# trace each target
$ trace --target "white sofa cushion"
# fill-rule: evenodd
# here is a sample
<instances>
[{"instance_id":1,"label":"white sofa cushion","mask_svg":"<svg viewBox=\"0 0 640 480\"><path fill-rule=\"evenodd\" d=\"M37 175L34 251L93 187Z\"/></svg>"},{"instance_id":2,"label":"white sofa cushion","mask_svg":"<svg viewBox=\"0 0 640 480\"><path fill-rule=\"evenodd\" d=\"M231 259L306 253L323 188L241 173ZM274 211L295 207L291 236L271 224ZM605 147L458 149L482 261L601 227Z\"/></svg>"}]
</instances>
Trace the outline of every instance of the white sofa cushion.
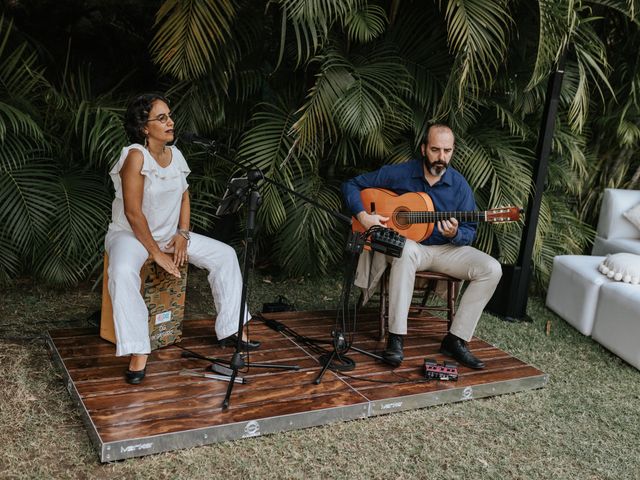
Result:
<instances>
[{"instance_id":1,"label":"white sofa cushion","mask_svg":"<svg viewBox=\"0 0 640 480\"><path fill-rule=\"evenodd\" d=\"M618 254L609 255L602 261L598 267L598 270L609 278L616 281L622 281L626 283L630 283L636 285L640 283L640 255L638 255L627 253L616 253Z\"/></svg>"},{"instance_id":2,"label":"white sofa cushion","mask_svg":"<svg viewBox=\"0 0 640 480\"><path fill-rule=\"evenodd\" d=\"M624 217L632 223L640 232L640 203L623 213Z\"/></svg>"},{"instance_id":3,"label":"white sofa cushion","mask_svg":"<svg viewBox=\"0 0 640 480\"><path fill-rule=\"evenodd\" d=\"M640 239L640 231L628 220L622 214L640 202L640 190L610 189L605 189L597 228L598 236L606 239L615 238L623 238Z\"/></svg>"}]
</instances>

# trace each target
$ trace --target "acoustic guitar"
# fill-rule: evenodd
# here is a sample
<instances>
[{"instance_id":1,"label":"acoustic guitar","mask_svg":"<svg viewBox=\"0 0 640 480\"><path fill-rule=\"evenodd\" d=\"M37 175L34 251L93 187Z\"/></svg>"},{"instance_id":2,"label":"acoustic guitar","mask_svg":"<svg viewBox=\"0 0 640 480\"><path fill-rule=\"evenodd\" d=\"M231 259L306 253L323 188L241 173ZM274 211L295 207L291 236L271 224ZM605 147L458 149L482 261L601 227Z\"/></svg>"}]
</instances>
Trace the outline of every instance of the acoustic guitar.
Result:
<instances>
[{"instance_id":1,"label":"acoustic guitar","mask_svg":"<svg viewBox=\"0 0 640 480\"><path fill-rule=\"evenodd\" d=\"M369 188L361 190L361 197L364 207L367 212L389 217L386 226L403 236L419 243L431 235L438 220L445 220L453 217L462 222L511 222L519 220L521 211L519 207L510 206L497 208L485 211L465 211L437 212L429 195L423 192L411 192L399 195L389 190L378 188ZM361 223L353 216L352 230L358 232L364 232L365 230Z\"/></svg>"}]
</instances>

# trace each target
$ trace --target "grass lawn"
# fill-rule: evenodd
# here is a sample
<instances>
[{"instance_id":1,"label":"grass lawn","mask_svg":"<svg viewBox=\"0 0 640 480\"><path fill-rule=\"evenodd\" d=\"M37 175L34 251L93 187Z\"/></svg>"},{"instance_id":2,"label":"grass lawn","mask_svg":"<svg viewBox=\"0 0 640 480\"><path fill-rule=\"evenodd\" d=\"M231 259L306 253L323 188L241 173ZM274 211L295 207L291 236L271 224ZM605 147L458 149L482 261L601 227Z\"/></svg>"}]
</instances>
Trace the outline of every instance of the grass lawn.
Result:
<instances>
[{"instance_id":1,"label":"grass lawn","mask_svg":"<svg viewBox=\"0 0 640 480\"><path fill-rule=\"evenodd\" d=\"M390 478L469 479L485 478L554 479L640 479L640 373L545 309L543 299L531 298L528 311L533 323L508 323L490 315L484 315L475 334L549 374L551 382L543 389L417 410L167 453L101 465L68 394L50 359L41 335L48 329L89 325L88 314L100 308L100 294L87 286L58 292L21 282L4 291L0 312L0 362L4 373L0 380L0 478L178 478L182 479L283 478L329 478L386 479ZM300 309L336 307L341 280L337 278L282 280L256 273L251 284L251 310L259 311L262 303L272 301L282 293ZM214 311L203 272L190 272L186 318L208 316Z\"/></svg>"}]
</instances>

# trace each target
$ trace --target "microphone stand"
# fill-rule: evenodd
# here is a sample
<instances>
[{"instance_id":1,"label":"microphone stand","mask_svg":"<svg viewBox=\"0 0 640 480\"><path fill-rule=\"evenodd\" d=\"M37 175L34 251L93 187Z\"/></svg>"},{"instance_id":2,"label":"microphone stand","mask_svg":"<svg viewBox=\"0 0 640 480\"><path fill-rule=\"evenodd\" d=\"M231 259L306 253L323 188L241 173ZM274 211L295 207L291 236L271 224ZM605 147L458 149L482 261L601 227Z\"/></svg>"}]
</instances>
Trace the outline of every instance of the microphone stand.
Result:
<instances>
[{"instance_id":1,"label":"microphone stand","mask_svg":"<svg viewBox=\"0 0 640 480\"><path fill-rule=\"evenodd\" d=\"M211 362L209 369L216 374L206 377L218 380L228 381L228 387L222 403L222 410L228 409L233 388L235 383L246 383L244 378L238 377L238 372L246 367L268 368L286 370L299 370L300 366L292 365L257 363L247 362L243 353L242 338L246 317L250 264L253 251L256 214L261 203L261 197L256 183L262 178L262 173L258 170L247 170L246 178L232 179L224 199L216 214L221 215L235 212L243 204L247 204L247 220L245 234L245 251L242 272L243 282L242 286L240 310L235 350L230 361L204 356L186 349L182 356L196 358ZM214 148L213 143L207 147ZM202 143L197 140L193 143ZM223 364L229 365L226 368Z\"/></svg>"},{"instance_id":2,"label":"microphone stand","mask_svg":"<svg viewBox=\"0 0 640 480\"><path fill-rule=\"evenodd\" d=\"M349 236L345 249L345 254L346 260L340 302L342 310L339 314L342 318L341 326L342 330L331 331L333 350L329 353L324 354L319 357L320 363L324 366L314 381L314 384L319 384L322 380L324 375L328 369L341 370L349 370L355 368L355 362L351 359L345 356L346 352L353 350L360 353L381 361L385 362L384 358L371 352L353 346L353 337L355 329L355 320L350 327L347 326L346 319L349 315L349 300L357 266L359 256L363 249L365 242L365 236L356 232L352 232ZM350 330L350 341L348 342L344 337L343 332ZM321 341L312 339L306 339L307 342L326 343Z\"/></svg>"},{"instance_id":3,"label":"microphone stand","mask_svg":"<svg viewBox=\"0 0 640 480\"><path fill-rule=\"evenodd\" d=\"M237 375L238 371L249 365L245 360L242 351L242 335L244 327L246 314L246 302L248 295L248 290L250 263L253 252L255 225L255 221L258 208L261 202L261 197L257 187L257 182L261 175L260 171L250 170L247 173L247 185L244 192L239 192L240 200L241 203L247 203L247 211L248 211L245 235L245 239L246 245L243 266L243 282L236 348L229 363L231 374L228 380L229 383L225 397L222 404L222 409L225 410L229 407L230 398ZM256 363L250 363L250 366L261 368L270 368L286 370L299 370L300 367L296 365L287 365ZM238 195L237 191L234 195Z\"/></svg>"},{"instance_id":4,"label":"microphone stand","mask_svg":"<svg viewBox=\"0 0 640 480\"><path fill-rule=\"evenodd\" d=\"M342 367L336 362L341 362L343 367L354 368L356 363L345 355L350 349L387 363L383 357L353 346L353 338L355 327L355 318L352 325L347 326L346 318L349 314L349 299L359 256L365 244L366 235L351 231L345 249L347 259L342 289L338 316L343 317L341 322L336 321L337 329L331 332L332 341L303 337L279 322L270 320L264 323L277 331L287 331L303 343L318 348L318 344L332 344L333 349L321 355L319 360L323 367L313 383L319 384L328 368L338 370ZM349 226L353 223L351 217L330 209L314 200L264 175L258 167L248 162L251 168L225 157L221 157L246 172L247 184L236 192L228 191L241 198L244 189L248 190L248 211L246 235L246 246L243 271L243 280L242 301L236 350L229 364L232 371L226 396L222 406L223 410L228 407L230 395L237 375L237 371L245 366L244 359L240 353L245 314L250 253L252 253L256 214L261 200L257 187L257 181L263 180L302 199L306 202L326 212ZM215 154L216 142L191 134L186 134L182 137L188 142L203 146ZM264 366L268 368L299 369L298 366L251 364L253 366ZM346 341L344 334L349 327L350 342ZM221 369L212 369L221 374ZM231 205L233 201L226 204Z\"/></svg>"}]
</instances>

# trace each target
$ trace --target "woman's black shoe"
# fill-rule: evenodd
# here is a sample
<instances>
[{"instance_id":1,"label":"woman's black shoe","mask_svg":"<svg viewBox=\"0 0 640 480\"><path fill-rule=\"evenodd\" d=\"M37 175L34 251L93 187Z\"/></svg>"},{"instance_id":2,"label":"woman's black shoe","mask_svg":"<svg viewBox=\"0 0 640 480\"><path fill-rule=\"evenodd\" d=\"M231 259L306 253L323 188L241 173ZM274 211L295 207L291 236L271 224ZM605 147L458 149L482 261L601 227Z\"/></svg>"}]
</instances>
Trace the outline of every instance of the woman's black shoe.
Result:
<instances>
[{"instance_id":1,"label":"woman's black shoe","mask_svg":"<svg viewBox=\"0 0 640 480\"><path fill-rule=\"evenodd\" d=\"M136 371L132 371L128 369L126 370L125 374L127 383L132 384L138 384L142 381L145 376L146 370L146 366L144 369Z\"/></svg>"},{"instance_id":2,"label":"woman's black shoe","mask_svg":"<svg viewBox=\"0 0 640 480\"><path fill-rule=\"evenodd\" d=\"M241 340L240 345L240 349L244 351L248 351L255 350L259 348L261 344L259 341L247 341ZM237 335L234 334L230 336L219 340L219 345L223 347L227 347L228 346L232 347L236 346L238 339Z\"/></svg>"}]
</instances>

